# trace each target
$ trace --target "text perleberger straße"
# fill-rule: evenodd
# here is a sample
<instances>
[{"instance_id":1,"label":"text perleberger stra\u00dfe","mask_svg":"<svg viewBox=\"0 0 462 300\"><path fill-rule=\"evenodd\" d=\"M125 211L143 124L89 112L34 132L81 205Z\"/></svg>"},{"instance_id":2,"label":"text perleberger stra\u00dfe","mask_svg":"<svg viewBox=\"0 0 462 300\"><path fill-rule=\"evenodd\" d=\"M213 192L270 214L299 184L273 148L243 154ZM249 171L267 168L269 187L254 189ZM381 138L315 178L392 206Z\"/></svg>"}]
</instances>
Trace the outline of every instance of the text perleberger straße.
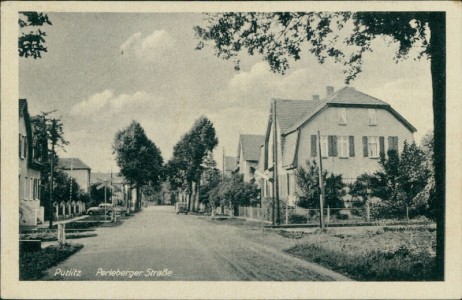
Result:
<instances>
[{"instance_id":1,"label":"text perleberger stra\u00dfe","mask_svg":"<svg viewBox=\"0 0 462 300\"><path fill-rule=\"evenodd\" d=\"M102 268L98 268L97 273L96 271L96 276L107 277L126 277L130 278L143 276L146 277L170 277L174 271L171 271L166 268L162 270L156 270L149 268L145 270L120 270L119 268L115 270L114 269L106 270ZM81 277L81 270L76 269L64 270L57 268L53 276L76 277Z\"/></svg>"},{"instance_id":2,"label":"text perleberger stra\u00dfe","mask_svg":"<svg viewBox=\"0 0 462 300\"><path fill-rule=\"evenodd\" d=\"M96 276L107 277L128 277L128 278L144 276L145 277L169 277L174 273L166 268L162 270L156 270L149 268L143 271L144 270L120 270L119 268L116 270L112 269L108 270L103 270L103 268L98 268L96 275Z\"/></svg>"}]
</instances>

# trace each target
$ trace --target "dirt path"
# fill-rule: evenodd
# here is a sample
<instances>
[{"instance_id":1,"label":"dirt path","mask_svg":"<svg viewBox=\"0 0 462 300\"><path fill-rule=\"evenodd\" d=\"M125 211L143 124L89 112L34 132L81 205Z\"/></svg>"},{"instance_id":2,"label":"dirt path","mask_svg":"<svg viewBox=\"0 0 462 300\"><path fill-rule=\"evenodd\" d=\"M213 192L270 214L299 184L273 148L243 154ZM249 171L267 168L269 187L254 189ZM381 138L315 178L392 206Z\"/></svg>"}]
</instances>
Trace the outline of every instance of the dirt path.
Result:
<instances>
[{"instance_id":1,"label":"dirt path","mask_svg":"<svg viewBox=\"0 0 462 300\"><path fill-rule=\"evenodd\" d=\"M265 233L254 230L210 222L203 218L194 216L176 215L172 207L148 207L142 212L126 221L122 226L111 228L97 228L97 237L80 239L76 241L85 245L82 250L59 265L48 270L45 280L187 280L232 281L242 280L261 281L315 281L348 280L348 278L314 264L293 257L266 243L262 243Z\"/></svg>"}]
</instances>

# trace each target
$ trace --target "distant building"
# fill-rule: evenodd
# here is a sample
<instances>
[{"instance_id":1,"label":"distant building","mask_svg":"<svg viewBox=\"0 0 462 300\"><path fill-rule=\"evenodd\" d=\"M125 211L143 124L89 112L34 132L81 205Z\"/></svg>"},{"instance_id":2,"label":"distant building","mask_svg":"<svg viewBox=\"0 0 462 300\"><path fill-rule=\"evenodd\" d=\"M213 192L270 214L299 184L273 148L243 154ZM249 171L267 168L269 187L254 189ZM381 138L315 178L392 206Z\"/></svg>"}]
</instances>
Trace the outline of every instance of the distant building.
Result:
<instances>
[{"instance_id":1,"label":"distant building","mask_svg":"<svg viewBox=\"0 0 462 300\"><path fill-rule=\"evenodd\" d=\"M317 96L310 100L294 100L274 99L277 136L277 162L279 197L292 203L296 200L298 189L294 172L297 167L306 167L306 160L318 159L320 143L322 162L324 171L343 175L345 181L352 180L364 173L374 173L379 167L378 161L381 154L386 154L387 150L395 150L399 152L403 150L404 141L413 142L413 133L417 130L387 103L349 87L345 87L335 92L332 87L327 87L327 97L321 100ZM273 156L273 140L274 128L272 119L270 115L266 134L265 143L260 156L264 161L259 163L265 168L260 168L258 173L263 173L270 177L272 176ZM264 198L272 196L272 180L264 179L262 189ZM320 141L318 141L318 130L320 134Z\"/></svg>"},{"instance_id":2,"label":"distant building","mask_svg":"<svg viewBox=\"0 0 462 300\"><path fill-rule=\"evenodd\" d=\"M33 135L27 101L26 99L19 99L19 212L20 216L19 219L20 225L33 226L44 222L44 207L40 206L41 188L41 174L39 162L34 158L33 143L34 136Z\"/></svg>"},{"instance_id":3,"label":"distant building","mask_svg":"<svg viewBox=\"0 0 462 300\"><path fill-rule=\"evenodd\" d=\"M238 154L237 159L239 169L239 173L243 175L244 181L249 182L254 179L254 174L258 167L261 145L263 145L265 140L265 135L241 134L239 138Z\"/></svg>"},{"instance_id":4,"label":"distant building","mask_svg":"<svg viewBox=\"0 0 462 300\"><path fill-rule=\"evenodd\" d=\"M237 162L237 158L235 157L229 156L225 156L224 159L224 175L226 176L230 176L235 172L236 172L238 167Z\"/></svg>"},{"instance_id":5,"label":"distant building","mask_svg":"<svg viewBox=\"0 0 462 300\"><path fill-rule=\"evenodd\" d=\"M97 184L112 183L113 189L112 198L115 202L119 204L124 203L125 198L124 191L124 185L125 183L123 177L119 176L115 173L111 173L109 172L105 173L101 172L91 172L90 181L90 185Z\"/></svg>"},{"instance_id":6,"label":"distant building","mask_svg":"<svg viewBox=\"0 0 462 300\"><path fill-rule=\"evenodd\" d=\"M70 176L74 178L84 192L89 193L90 189L91 168L78 158L59 158L58 167Z\"/></svg>"}]
</instances>

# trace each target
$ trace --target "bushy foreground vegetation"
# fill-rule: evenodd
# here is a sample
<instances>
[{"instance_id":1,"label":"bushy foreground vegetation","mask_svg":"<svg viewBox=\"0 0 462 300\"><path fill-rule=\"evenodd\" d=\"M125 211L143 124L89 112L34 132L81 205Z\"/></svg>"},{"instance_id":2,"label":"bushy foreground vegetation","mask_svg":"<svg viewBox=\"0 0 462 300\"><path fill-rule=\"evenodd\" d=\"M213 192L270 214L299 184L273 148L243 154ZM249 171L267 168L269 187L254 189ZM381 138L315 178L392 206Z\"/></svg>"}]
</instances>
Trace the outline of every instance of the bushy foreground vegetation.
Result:
<instances>
[{"instance_id":1,"label":"bushy foreground vegetation","mask_svg":"<svg viewBox=\"0 0 462 300\"><path fill-rule=\"evenodd\" d=\"M80 250L84 246L81 244L66 244L61 247L57 245L52 245L47 247L43 249L39 252L23 252L19 254L19 280L35 280L40 279L43 275L44 271L66 259L73 254Z\"/></svg>"},{"instance_id":2,"label":"bushy foreground vegetation","mask_svg":"<svg viewBox=\"0 0 462 300\"><path fill-rule=\"evenodd\" d=\"M365 231L359 234L337 234L331 229L325 233L310 234L307 242L305 238L301 243L285 251L295 256L319 264L356 280L367 281L427 281L434 280L435 272L435 233L433 229L418 227L414 229L402 228L398 229L385 227L383 230Z\"/></svg>"},{"instance_id":3,"label":"bushy foreground vegetation","mask_svg":"<svg viewBox=\"0 0 462 300\"><path fill-rule=\"evenodd\" d=\"M361 208L367 203L371 209L370 213L371 219L406 219L424 216L431 219L435 219L435 208L436 202L433 163L433 134L427 134L424 138L420 147L413 142L408 144L405 140L402 152L398 154L395 150L390 150L386 153L381 153L378 162L380 169L372 174L363 173L352 184L345 184L341 175L323 173L325 185L325 200L324 207L341 208L345 205L345 199L350 201L352 207ZM319 208L320 189L319 184L319 169L315 160L307 161L307 167L296 169L296 177L297 183L300 188L300 195L297 205L303 208Z\"/></svg>"}]
</instances>

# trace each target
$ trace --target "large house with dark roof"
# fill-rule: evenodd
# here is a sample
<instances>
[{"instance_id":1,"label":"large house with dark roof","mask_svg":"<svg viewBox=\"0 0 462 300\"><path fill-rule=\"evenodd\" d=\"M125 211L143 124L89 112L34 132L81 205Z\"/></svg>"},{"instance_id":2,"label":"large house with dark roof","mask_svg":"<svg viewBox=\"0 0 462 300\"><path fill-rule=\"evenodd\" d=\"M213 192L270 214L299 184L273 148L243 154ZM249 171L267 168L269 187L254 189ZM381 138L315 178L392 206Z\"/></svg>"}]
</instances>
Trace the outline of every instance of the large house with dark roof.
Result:
<instances>
[{"instance_id":1,"label":"large house with dark roof","mask_svg":"<svg viewBox=\"0 0 462 300\"><path fill-rule=\"evenodd\" d=\"M239 174L242 174L244 178L244 181L248 182L254 179L254 175L255 171L258 167L260 152L260 146L264 143L265 137L264 135L246 134L241 134L239 138L238 154L237 158L237 162L239 170Z\"/></svg>"},{"instance_id":2,"label":"large house with dark roof","mask_svg":"<svg viewBox=\"0 0 462 300\"><path fill-rule=\"evenodd\" d=\"M58 166L62 170L67 174L75 179L75 180L79 185L82 190L86 193L90 191L90 186L91 168L81 160L78 158L59 158Z\"/></svg>"},{"instance_id":3,"label":"large house with dark roof","mask_svg":"<svg viewBox=\"0 0 462 300\"><path fill-rule=\"evenodd\" d=\"M31 226L35 226L39 223L44 223L44 207L40 205L41 176L40 163L34 158L33 143L34 138L26 99L19 99L19 184L19 219L20 225Z\"/></svg>"},{"instance_id":4,"label":"large house with dark roof","mask_svg":"<svg viewBox=\"0 0 462 300\"><path fill-rule=\"evenodd\" d=\"M273 99L267 127L264 145L261 149L259 172L270 176L273 164L273 132L276 126L277 143L277 165L280 198L293 203L297 198L297 189L294 171L300 166L305 167L307 160L317 159L319 150L318 141L318 131L320 135L320 142L323 170L337 174L342 174L345 181L353 181L361 174L374 172L379 168L378 160L381 153L385 153L391 149L401 152L405 141L413 142L413 133L417 130L387 103L349 87L345 87L335 92L332 87L328 87L326 97L320 100L318 96L310 100L295 100ZM266 179L262 179L262 192L264 197L272 196L272 183ZM275 127L272 121L273 106L276 120Z\"/></svg>"}]
</instances>

